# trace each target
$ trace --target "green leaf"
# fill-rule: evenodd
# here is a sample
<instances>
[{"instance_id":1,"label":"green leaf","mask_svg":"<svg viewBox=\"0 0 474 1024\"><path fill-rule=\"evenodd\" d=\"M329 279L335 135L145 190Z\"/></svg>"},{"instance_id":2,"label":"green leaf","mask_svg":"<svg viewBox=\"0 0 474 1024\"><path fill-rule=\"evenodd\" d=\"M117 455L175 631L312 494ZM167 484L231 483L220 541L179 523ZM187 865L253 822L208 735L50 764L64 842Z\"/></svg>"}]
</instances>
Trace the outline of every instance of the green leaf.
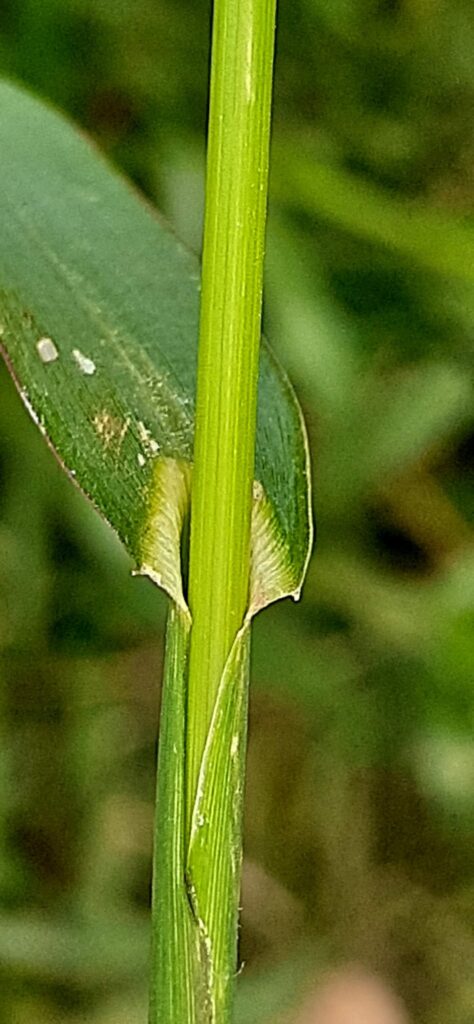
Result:
<instances>
[{"instance_id":1,"label":"green leaf","mask_svg":"<svg viewBox=\"0 0 474 1024\"><path fill-rule=\"evenodd\" d=\"M137 570L154 578L183 606L172 528L176 500L186 502L193 451L193 425L199 297L199 265L150 209L63 118L9 83L0 83L0 232L0 342L24 402L71 475L120 536L136 563ZM307 445L299 408L286 376L265 344L261 356L256 470L256 531L259 565L253 572L253 611L286 594L298 596L311 543ZM170 461L177 467L172 488L162 475L174 474Z\"/></svg>"}]
</instances>

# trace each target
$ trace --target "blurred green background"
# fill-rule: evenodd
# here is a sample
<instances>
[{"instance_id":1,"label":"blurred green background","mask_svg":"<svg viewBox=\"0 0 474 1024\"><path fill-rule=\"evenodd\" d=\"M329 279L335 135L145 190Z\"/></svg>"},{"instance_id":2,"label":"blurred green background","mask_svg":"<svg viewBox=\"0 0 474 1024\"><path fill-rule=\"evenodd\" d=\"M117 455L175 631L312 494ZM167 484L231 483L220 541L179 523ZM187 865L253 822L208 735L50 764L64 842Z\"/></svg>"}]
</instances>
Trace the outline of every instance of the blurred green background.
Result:
<instances>
[{"instance_id":1,"label":"blurred green background","mask_svg":"<svg viewBox=\"0 0 474 1024\"><path fill-rule=\"evenodd\" d=\"M280 0L265 315L265 329L294 381L306 415L312 444L318 540L301 606L283 603L258 618L255 628L240 955L236 1024L386 1024L468 1024L474 1015L472 702L474 562L469 519L473 495L472 345L474 329L474 15L471 0ZM18 1024L145 1024L150 856L155 754L165 603L148 582L130 579L128 562L117 542L65 478L27 417L2 366L0 389L0 1022ZM200 250L210 5L196 0L1 0L0 69L69 112L162 210L189 246ZM343 1017L318 1002L318 987L336 970L338 977L380 977L401 1000L397 1010L357 1014L356 994Z\"/></svg>"}]
</instances>

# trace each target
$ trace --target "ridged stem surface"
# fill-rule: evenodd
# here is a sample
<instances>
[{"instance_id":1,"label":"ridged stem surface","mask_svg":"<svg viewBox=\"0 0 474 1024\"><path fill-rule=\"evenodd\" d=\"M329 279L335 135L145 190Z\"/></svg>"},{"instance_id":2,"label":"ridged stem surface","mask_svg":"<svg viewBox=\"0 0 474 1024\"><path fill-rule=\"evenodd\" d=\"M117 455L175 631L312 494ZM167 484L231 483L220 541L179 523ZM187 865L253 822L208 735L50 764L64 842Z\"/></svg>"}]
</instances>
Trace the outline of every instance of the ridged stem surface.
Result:
<instances>
[{"instance_id":1,"label":"ridged stem surface","mask_svg":"<svg viewBox=\"0 0 474 1024\"><path fill-rule=\"evenodd\" d=\"M248 599L250 556L250 524L256 424L257 385L261 314L275 18L275 0L216 0L214 7L199 354L189 565L189 599L192 621L187 706L187 819L189 828L201 761L224 666L237 632L242 623Z\"/></svg>"}]
</instances>

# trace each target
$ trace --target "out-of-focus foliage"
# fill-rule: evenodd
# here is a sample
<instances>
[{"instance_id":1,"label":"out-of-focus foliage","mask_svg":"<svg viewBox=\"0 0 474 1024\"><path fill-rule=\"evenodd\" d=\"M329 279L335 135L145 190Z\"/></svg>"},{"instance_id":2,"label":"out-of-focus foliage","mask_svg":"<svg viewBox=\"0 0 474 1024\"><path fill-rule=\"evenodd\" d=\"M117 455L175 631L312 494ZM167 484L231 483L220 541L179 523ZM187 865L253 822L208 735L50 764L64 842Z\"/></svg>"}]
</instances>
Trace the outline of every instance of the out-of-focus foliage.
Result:
<instances>
[{"instance_id":1,"label":"out-of-focus foliage","mask_svg":"<svg viewBox=\"0 0 474 1024\"><path fill-rule=\"evenodd\" d=\"M468 0L281 0L275 92L273 188L267 259L266 330L297 386L311 430L319 539L301 607L277 606L256 622L241 947L237 1024L294 1024L306 993L328 969L355 962L387 979L420 1024L469 1024L474 996L472 981L472 700L474 561L469 523L474 488L469 471L473 442L471 368L474 325L474 177L474 12ZM164 603L149 584L129 578L127 561L113 538L67 482L20 407L6 374L0 374L0 1018L20 1024L140 1024L145 1021L151 824ZM70 111L163 210L190 247L200 248L210 5L194 0L4 0L0 13L0 69Z\"/></svg>"}]
</instances>

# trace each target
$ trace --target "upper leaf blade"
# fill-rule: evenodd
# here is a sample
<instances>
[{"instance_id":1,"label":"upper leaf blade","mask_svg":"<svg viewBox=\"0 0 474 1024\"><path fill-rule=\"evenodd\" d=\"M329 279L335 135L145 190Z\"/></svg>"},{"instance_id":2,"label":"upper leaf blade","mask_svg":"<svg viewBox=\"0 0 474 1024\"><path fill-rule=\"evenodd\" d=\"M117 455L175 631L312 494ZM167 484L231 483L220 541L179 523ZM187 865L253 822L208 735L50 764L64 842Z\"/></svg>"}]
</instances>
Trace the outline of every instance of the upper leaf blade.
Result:
<instances>
[{"instance_id":1,"label":"upper leaf blade","mask_svg":"<svg viewBox=\"0 0 474 1024\"><path fill-rule=\"evenodd\" d=\"M160 576L160 553L150 560L150 508L156 505L156 462L161 457L183 464L192 462L199 303L199 265L149 207L63 118L9 83L0 83L0 232L0 340L23 399L67 469L120 536L139 568L145 563ZM256 476L264 491L266 544L259 543L255 611L271 599L299 591L311 541L307 446L300 411L286 377L264 344L260 372ZM170 496L170 515L176 514Z\"/></svg>"}]
</instances>

